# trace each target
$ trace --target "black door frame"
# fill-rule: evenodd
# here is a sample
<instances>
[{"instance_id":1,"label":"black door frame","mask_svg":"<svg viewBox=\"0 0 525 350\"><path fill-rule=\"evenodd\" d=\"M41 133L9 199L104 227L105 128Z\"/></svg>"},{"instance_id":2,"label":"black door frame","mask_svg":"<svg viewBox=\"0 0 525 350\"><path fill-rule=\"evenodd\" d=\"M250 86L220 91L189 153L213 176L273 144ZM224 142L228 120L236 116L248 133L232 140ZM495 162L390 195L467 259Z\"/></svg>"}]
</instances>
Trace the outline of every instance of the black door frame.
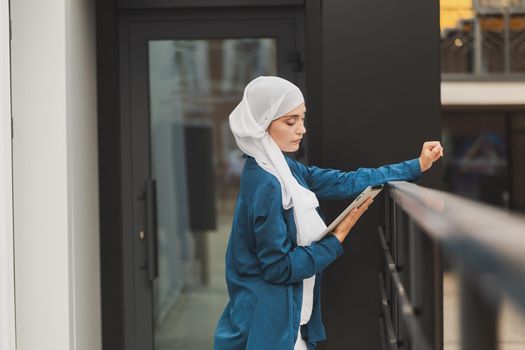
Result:
<instances>
[{"instance_id":1,"label":"black door frame","mask_svg":"<svg viewBox=\"0 0 525 350\"><path fill-rule=\"evenodd\" d=\"M120 120L121 208L122 212L121 227L121 243L122 251L121 262L123 341L124 349L142 350L153 349L154 343L153 337L151 284L147 276L147 271L137 267L145 261L147 234L145 239L139 239L139 230L145 226L145 208L138 198L144 190L144 181L150 178L150 161L149 118L142 117L149 114L149 89L147 51L147 41L153 39L180 39L274 37L278 38L278 63L285 63L288 58L287 46L293 51L304 53L304 15L301 9L292 8L275 10L267 9L230 9L210 10L203 9L172 12L128 12L119 20L120 80ZM293 72L291 63L284 65L278 64L279 75L293 81L304 90L304 71Z\"/></svg>"}]
</instances>

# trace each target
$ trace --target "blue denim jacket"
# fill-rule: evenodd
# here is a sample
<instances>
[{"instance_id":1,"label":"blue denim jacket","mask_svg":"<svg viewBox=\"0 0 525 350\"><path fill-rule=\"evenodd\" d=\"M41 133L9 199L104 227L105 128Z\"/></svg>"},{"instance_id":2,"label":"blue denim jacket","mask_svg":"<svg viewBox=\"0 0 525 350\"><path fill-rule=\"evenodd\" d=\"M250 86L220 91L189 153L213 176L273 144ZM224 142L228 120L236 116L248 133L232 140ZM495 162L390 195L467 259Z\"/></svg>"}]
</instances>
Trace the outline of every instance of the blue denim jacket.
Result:
<instances>
[{"instance_id":1,"label":"blue denim jacket","mask_svg":"<svg viewBox=\"0 0 525 350\"><path fill-rule=\"evenodd\" d=\"M325 339L325 331L321 320L320 299L320 284L323 270L344 252L336 236L328 235L309 246L296 246L296 229L292 209L286 210L282 207L281 188L277 179L260 167L252 157L247 157L243 171L226 256L226 281L230 298L216 328L214 350L293 350L298 332L302 299L302 280L316 275L312 313L309 322L301 327L301 334L306 339L309 349L313 349L317 343ZM374 169L362 168L350 172L307 166L286 156L293 175L301 185L313 191L319 199L349 199L355 197L368 186L377 185L396 180L415 180L421 176L419 160L415 159Z\"/></svg>"}]
</instances>

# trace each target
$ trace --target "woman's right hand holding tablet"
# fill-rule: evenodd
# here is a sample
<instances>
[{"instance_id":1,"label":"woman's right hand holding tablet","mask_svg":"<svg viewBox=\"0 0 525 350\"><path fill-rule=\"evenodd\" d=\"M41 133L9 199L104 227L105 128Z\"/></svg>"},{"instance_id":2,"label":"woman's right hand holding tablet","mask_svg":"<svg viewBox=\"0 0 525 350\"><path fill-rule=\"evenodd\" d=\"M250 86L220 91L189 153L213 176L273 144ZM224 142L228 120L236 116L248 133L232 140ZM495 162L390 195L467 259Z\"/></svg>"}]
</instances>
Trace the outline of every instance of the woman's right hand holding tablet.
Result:
<instances>
[{"instance_id":1,"label":"woman's right hand holding tablet","mask_svg":"<svg viewBox=\"0 0 525 350\"><path fill-rule=\"evenodd\" d=\"M339 224L335 229L333 233L338 239L342 243L352 228L363 213L367 210L369 206L373 201L370 196L360 207L352 210L350 212Z\"/></svg>"}]
</instances>

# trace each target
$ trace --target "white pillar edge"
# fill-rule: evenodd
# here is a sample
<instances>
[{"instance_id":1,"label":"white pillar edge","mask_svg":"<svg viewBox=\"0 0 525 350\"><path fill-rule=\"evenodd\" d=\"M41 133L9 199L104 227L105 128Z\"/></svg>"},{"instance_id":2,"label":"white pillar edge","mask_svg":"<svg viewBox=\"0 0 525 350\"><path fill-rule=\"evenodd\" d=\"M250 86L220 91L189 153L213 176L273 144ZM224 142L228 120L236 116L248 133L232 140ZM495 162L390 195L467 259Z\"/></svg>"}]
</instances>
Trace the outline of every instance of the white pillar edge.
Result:
<instances>
[{"instance_id":1,"label":"white pillar edge","mask_svg":"<svg viewBox=\"0 0 525 350\"><path fill-rule=\"evenodd\" d=\"M477 105L481 106L500 105L525 105L525 81L503 81L499 82L481 81L465 81L459 82L445 81L441 83L441 103L443 106L466 105Z\"/></svg>"},{"instance_id":2,"label":"white pillar edge","mask_svg":"<svg viewBox=\"0 0 525 350\"><path fill-rule=\"evenodd\" d=\"M16 346L14 272L13 235L12 156L11 121L10 46L9 19L9 0L1 0L0 9L0 126L0 252L0 350L15 350Z\"/></svg>"}]
</instances>

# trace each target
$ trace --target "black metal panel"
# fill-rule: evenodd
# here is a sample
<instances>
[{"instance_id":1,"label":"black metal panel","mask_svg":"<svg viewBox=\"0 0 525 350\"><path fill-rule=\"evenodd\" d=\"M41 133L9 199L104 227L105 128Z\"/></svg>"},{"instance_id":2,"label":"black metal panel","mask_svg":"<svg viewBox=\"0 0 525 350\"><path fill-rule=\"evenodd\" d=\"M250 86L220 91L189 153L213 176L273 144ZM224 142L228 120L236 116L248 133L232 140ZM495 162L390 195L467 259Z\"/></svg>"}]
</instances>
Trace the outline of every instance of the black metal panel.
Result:
<instances>
[{"instance_id":1,"label":"black metal panel","mask_svg":"<svg viewBox=\"0 0 525 350\"><path fill-rule=\"evenodd\" d=\"M101 306L102 324L102 343L103 349L124 349L124 331L122 322L124 307L122 300L123 295L122 264L122 231L120 147L120 129L118 101L118 91L119 87L117 58L118 52L118 44L115 5L114 1L96 0L96 7L97 73L98 127L99 186L100 226Z\"/></svg>"},{"instance_id":2,"label":"black metal panel","mask_svg":"<svg viewBox=\"0 0 525 350\"><path fill-rule=\"evenodd\" d=\"M143 349L153 349L153 341L152 327L143 326L144 320L153 320L153 311L150 305L152 298L149 276L145 273L139 274L137 269L143 267L143 262L147 260L147 240L139 239L139 231L144 228L146 221L145 215L147 208L139 199L144 190L145 179L151 178L149 156L149 137L150 131L149 120L145 118L136 118L135 115L147 115L149 108L147 100L143 102L144 98L138 86L150 87L147 72L147 55L131 55L134 44L131 39L131 30L127 21L119 20L119 53L120 63L119 70L121 86L119 101L120 105L122 182L123 234L122 244L123 250L123 271L124 289L123 298L125 307L123 315L124 331L124 349L128 350ZM136 67L142 67L146 70L134 75L130 73ZM140 101L139 107L132 105L131 101ZM136 303L138 297L143 303ZM149 292L140 293L145 290ZM145 159L149 161L139 161Z\"/></svg>"},{"instance_id":3,"label":"black metal panel","mask_svg":"<svg viewBox=\"0 0 525 350\"><path fill-rule=\"evenodd\" d=\"M306 36L306 55L305 59L306 81L306 88L303 92L306 102L307 111L306 114L306 126L307 130L306 139L306 145L309 162L313 164L322 164L322 134L323 127L322 102L322 25L321 0L306 0L305 8Z\"/></svg>"},{"instance_id":4,"label":"black metal panel","mask_svg":"<svg viewBox=\"0 0 525 350\"><path fill-rule=\"evenodd\" d=\"M192 8L219 7L262 6L278 6L303 5L304 0L117 0L117 4L119 8Z\"/></svg>"},{"instance_id":5,"label":"black metal panel","mask_svg":"<svg viewBox=\"0 0 525 350\"><path fill-rule=\"evenodd\" d=\"M319 144L311 144L311 148L322 149L322 166L354 171L357 167L373 167L418 157L424 140L440 139L439 3L413 0L398 2L379 0L357 0L353 1L324 1L322 11L323 68L322 137ZM377 227L380 203L374 203L344 242L345 254L326 270L323 294L323 315L326 322L328 338L326 344L326 349L349 348L373 350L380 349L378 325L380 298L377 286L377 273L379 266ZM440 170L438 165L424 176L422 184L433 187L439 187ZM328 220L332 219L343 208L344 203L328 204Z\"/></svg>"}]
</instances>

